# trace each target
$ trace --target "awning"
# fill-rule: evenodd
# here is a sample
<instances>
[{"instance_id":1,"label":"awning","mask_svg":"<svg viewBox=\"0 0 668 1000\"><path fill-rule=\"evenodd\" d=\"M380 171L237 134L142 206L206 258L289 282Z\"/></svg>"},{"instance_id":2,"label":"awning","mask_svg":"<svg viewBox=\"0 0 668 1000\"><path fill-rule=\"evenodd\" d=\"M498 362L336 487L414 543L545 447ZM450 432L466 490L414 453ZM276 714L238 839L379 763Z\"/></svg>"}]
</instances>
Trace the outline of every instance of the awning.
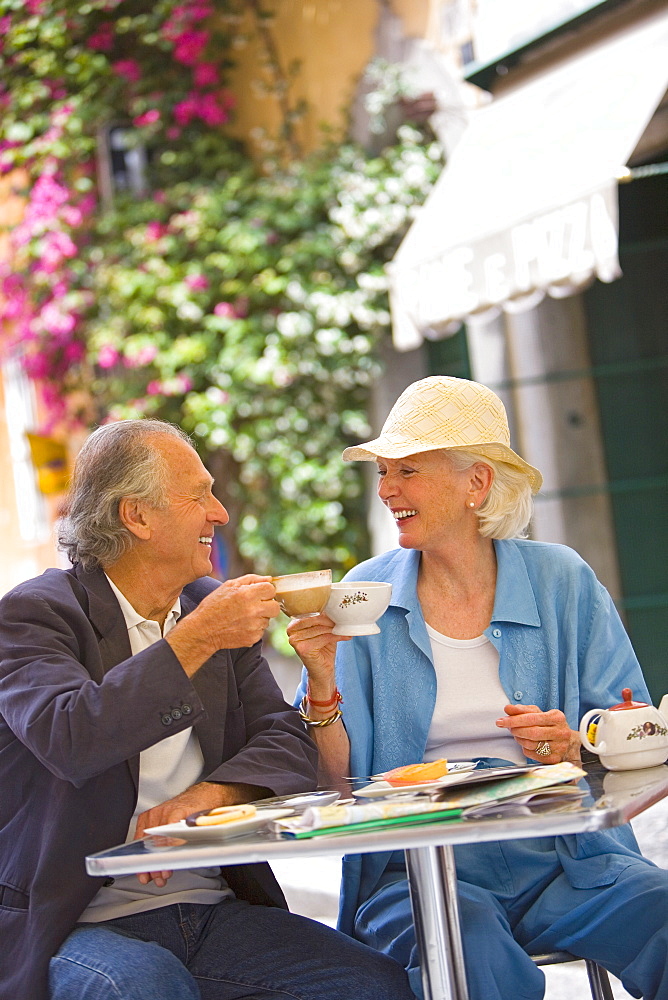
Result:
<instances>
[{"instance_id":1,"label":"awning","mask_svg":"<svg viewBox=\"0 0 668 1000\"><path fill-rule=\"evenodd\" d=\"M607 283L620 276L617 252L618 236L617 181L668 86L668 12L664 9L621 33L559 63L476 112L389 267L394 344L400 351L417 347L424 337L439 337L455 330L467 316L495 307L528 308L547 293L557 296L572 294L596 276Z\"/></svg>"}]
</instances>

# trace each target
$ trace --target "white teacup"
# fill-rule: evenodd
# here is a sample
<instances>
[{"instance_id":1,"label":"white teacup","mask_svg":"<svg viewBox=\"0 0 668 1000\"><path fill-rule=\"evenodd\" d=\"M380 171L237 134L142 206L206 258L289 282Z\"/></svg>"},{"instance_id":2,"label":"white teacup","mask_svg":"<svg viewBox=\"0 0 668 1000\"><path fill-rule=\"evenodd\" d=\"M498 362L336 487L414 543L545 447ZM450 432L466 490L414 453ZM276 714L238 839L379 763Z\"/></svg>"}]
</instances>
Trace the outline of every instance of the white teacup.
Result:
<instances>
[{"instance_id":1,"label":"white teacup","mask_svg":"<svg viewBox=\"0 0 668 1000\"><path fill-rule=\"evenodd\" d=\"M335 623L332 634L352 636L367 635L379 633L380 629L376 622L388 607L392 592L392 585L385 582L358 581L360 582L349 582L333 583L324 611Z\"/></svg>"}]
</instances>

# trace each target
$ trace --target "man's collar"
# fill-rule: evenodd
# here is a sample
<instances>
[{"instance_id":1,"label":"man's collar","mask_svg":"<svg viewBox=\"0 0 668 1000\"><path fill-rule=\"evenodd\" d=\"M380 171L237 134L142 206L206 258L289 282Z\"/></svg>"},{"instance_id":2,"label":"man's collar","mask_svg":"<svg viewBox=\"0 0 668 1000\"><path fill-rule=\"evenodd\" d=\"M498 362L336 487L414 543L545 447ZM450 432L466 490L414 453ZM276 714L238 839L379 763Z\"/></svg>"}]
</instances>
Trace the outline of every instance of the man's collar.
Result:
<instances>
[{"instance_id":1,"label":"man's collar","mask_svg":"<svg viewBox=\"0 0 668 1000\"><path fill-rule=\"evenodd\" d=\"M128 630L142 622L148 620L139 614L122 592L105 572L105 576L111 588L119 603L125 619ZM167 615L167 620L172 615L176 621L181 615L181 606L180 597L177 598Z\"/></svg>"}]
</instances>

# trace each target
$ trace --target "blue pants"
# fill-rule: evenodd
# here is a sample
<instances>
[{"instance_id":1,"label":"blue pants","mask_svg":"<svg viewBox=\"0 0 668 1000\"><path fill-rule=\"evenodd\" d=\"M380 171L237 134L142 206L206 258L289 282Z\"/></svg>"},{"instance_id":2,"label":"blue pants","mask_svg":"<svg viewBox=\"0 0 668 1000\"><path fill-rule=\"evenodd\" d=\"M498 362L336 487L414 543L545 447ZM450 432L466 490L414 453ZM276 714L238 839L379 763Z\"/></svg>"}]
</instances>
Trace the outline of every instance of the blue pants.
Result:
<instances>
[{"instance_id":1,"label":"blue pants","mask_svg":"<svg viewBox=\"0 0 668 1000\"><path fill-rule=\"evenodd\" d=\"M279 908L253 905L231 898L216 905L177 904L104 923L81 925L71 933L50 963L50 1000L255 1000L414 1000L405 971L397 962L324 925Z\"/></svg>"},{"instance_id":2,"label":"blue pants","mask_svg":"<svg viewBox=\"0 0 668 1000\"><path fill-rule=\"evenodd\" d=\"M545 976L528 955L562 949L595 961L618 977L629 994L649 1000L668 1000L668 872L640 859L626 867L611 884L594 888L573 888L559 864L550 839L521 842L526 862L525 871L512 873L514 866L504 867L494 889L459 879L458 893L463 945L470 1000L543 1000L545 989ZM380 888L357 910L355 937L399 961L407 969L414 994L422 999L422 985L407 880L396 868L385 872ZM476 850L487 856L500 845L477 845ZM509 844L504 856L512 856L513 846Z\"/></svg>"}]
</instances>

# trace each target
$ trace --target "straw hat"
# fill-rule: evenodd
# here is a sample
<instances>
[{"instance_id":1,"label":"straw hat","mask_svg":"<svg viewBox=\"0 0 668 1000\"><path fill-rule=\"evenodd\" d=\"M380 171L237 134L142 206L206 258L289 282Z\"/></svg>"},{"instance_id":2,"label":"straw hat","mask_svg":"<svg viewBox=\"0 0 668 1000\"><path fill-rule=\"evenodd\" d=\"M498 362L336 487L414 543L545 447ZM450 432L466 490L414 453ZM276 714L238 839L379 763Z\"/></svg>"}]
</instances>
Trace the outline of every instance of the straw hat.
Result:
<instances>
[{"instance_id":1,"label":"straw hat","mask_svg":"<svg viewBox=\"0 0 668 1000\"><path fill-rule=\"evenodd\" d=\"M525 473L530 481L532 492L536 493L542 485L542 474L526 462L510 448L510 435L506 411L499 397L487 387L479 383L454 377L432 376L418 381L407 387L393 406L378 437L361 445L346 448L342 455L345 461L372 461L379 457L394 459L432 450L453 448L473 450L491 459L505 462Z\"/></svg>"}]
</instances>

